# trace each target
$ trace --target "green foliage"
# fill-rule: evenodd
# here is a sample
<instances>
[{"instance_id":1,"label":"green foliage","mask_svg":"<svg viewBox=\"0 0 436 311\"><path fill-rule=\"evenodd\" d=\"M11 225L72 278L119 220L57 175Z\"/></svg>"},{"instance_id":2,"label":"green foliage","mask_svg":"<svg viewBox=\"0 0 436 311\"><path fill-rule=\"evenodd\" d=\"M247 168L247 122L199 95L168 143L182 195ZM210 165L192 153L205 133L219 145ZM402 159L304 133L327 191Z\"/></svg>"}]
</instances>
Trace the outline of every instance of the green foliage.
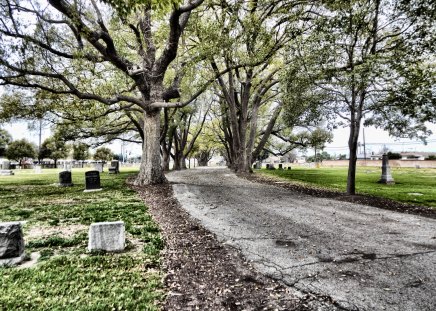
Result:
<instances>
[{"instance_id":1,"label":"green foliage","mask_svg":"<svg viewBox=\"0 0 436 311\"><path fill-rule=\"evenodd\" d=\"M88 159L89 155L89 147L88 145L84 143L79 142L74 144L73 145L73 159L78 160L84 160Z\"/></svg>"},{"instance_id":2,"label":"green foliage","mask_svg":"<svg viewBox=\"0 0 436 311\"><path fill-rule=\"evenodd\" d=\"M27 250L41 252L41 258L35 267L28 269L14 269L0 268L0 278L2 282L2 293L0 297L0 310L159 310L158 305L164 299L159 268L159 258L163 243L158 228L148 213L147 208L135 192L126 186L125 181L133 172L124 171L118 175L102 175L101 180L105 190L99 193L83 194L85 169L73 169L73 187L67 188L52 187L52 183L58 179L58 173L54 171L45 171L39 175L24 171L19 171L13 176L0 179L0 220L5 221L22 220L23 210L27 216L24 231ZM92 222L121 220L125 221L127 244L131 246L125 253L117 254L102 253L94 254L86 253L87 228ZM64 228L73 228L77 225L86 227L71 234L50 235L49 231L60 231ZM35 239L28 234L33 229L43 232L48 229L46 234ZM137 245L133 240L145 241Z\"/></svg>"},{"instance_id":3,"label":"green foliage","mask_svg":"<svg viewBox=\"0 0 436 311\"><path fill-rule=\"evenodd\" d=\"M315 157L315 155L307 157L306 160L308 162L322 162L324 160L331 160L332 158L330 154L325 151L321 152L323 153L317 153Z\"/></svg>"},{"instance_id":4,"label":"green foliage","mask_svg":"<svg viewBox=\"0 0 436 311\"><path fill-rule=\"evenodd\" d=\"M26 158L32 158L36 157L36 153L34 145L29 142L25 139L20 139L22 140L17 140L10 143L5 153L6 157L11 160L15 160L20 162Z\"/></svg>"},{"instance_id":5,"label":"green foliage","mask_svg":"<svg viewBox=\"0 0 436 311\"><path fill-rule=\"evenodd\" d=\"M424 159L426 160L436 160L436 155L429 155L429 156Z\"/></svg>"},{"instance_id":6,"label":"green foliage","mask_svg":"<svg viewBox=\"0 0 436 311\"><path fill-rule=\"evenodd\" d=\"M65 143L65 141L57 136L52 136L54 137L47 138L42 144L38 156L41 159L47 158L52 159L56 161L59 159L62 159L67 157L70 150L70 146Z\"/></svg>"},{"instance_id":7,"label":"green foliage","mask_svg":"<svg viewBox=\"0 0 436 311\"><path fill-rule=\"evenodd\" d=\"M6 148L8 144L12 141L12 136L5 130L0 128L0 157L4 156L5 154Z\"/></svg>"},{"instance_id":8,"label":"green foliage","mask_svg":"<svg viewBox=\"0 0 436 311\"><path fill-rule=\"evenodd\" d=\"M173 7L173 6L177 6L181 4L184 0L102 0L102 2L106 2L114 8L120 16L125 18L128 15L144 7L150 8L159 12L163 12L167 11Z\"/></svg>"},{"instance_id":9,"label":"green foliage","mask_svg":"<svg viewBox=\"0 0 436 311\"><path fill-rule=\"evenodd\" d=\"M113 155L112 150L106 147L101 147L96 150L96 151L93 158L98 161L110 161L113 157Z\"/></svg>"},{"instance_id":10,"label":"green foliage","mask_svg":"<svg viewBox=\"0 0 436 311\"><path fill-rule=\"evenodd\" d=\"M381 175L381 167L358 167L356 178L356 192L390 199L406 203L428 206L436 209L436 179L432 178L436 173L436 169L424 169L400 168L392 170L392 174L395 181L395 185L386 185L377 183ZM302 184L311 187L323 188L336 190L345 191L347 178L347 168L313 168L313 169L293 167L292 170L276 171L260 170L259 172L284 179L293 183ZM422 195L416 196L409 193L421 193Z\"/></svg>"}]
</instances>

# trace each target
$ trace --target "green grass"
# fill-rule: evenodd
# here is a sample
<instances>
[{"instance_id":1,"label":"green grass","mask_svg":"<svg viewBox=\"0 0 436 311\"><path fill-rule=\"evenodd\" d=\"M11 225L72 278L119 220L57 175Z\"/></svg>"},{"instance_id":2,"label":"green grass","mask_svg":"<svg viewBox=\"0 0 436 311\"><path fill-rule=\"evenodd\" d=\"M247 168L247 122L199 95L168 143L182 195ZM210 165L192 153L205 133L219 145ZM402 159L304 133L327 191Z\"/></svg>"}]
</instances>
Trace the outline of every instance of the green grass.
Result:
<instances>
[{"instance_id":1,"label":"green grass","mask_svg":"<svg viewBox=\"0 0 436 311\"><path fill-rule=\"evenodd\" d=\"M431 207L436 209L436 169L395 168L390 170L395 181L395 185L385 185L377 183L381 176L381 168L371 167L358 167L356 178L356 192L362 194L367 194L390 199L406 203ZM267 170L263 169L255 172L276 177L297 183L342 191L346 191L347 173L347 168L294 168L293 166L292 170ZM412 195L417 193L423 195Z\"/></svg>"},{"instance_id":2,"label":"green grass","mask_svg":"<svg viewBox=\"0 0 436 311\"><path fill-rule=\"evenodd\" d=\"M130 190L125 184L125 179L135 171L123 172L118 175L101 174L102 192L83 193L85 185L84 169L74 169L72 173L74 186L67 188L57 187L52 184L58 182L58 170L44 170L42 174L35 174L30 170L16 171L16 176L0 176L0 221L26 221L24 228L26 247L26 253L39 252L41 256L37 264L30 268L0 268L0 310L159 310L159 303L164 297L161 281L162 276L159 271L160 258L159 253L164 246L158 228L147 212L147 208L134 191ZM127 233L127 251L119 254L87 253L87 228L92 222L113 221L124 220ZM31 232L40 232L39 236L31 237ZM74 227L73 231L61 231Z\"/></svg>"}]
</instances>

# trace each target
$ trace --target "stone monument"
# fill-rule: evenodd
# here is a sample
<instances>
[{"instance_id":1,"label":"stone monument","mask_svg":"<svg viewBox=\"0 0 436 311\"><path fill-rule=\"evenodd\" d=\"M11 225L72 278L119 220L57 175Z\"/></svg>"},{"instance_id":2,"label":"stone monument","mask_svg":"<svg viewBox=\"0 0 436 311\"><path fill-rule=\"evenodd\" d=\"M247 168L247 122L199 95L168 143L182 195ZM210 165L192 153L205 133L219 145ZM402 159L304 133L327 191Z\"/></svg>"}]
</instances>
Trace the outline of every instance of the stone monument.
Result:
<instances>
[{"instance_id":1,"label":"stone monument","mask_svg":"<svg viewBox=\"0 0 436 311\"><path fill-rule=\"evenodd\" d=\"M380 180L377 182L384 184L394 184L395 182L391 174L390 168L388 160L388 156L387 154L383 154L382 159L382 174Z\"/></svg>"},{"instance_id":2,"label":"stone monument","mask_svg":"<svg viewBox=\"0 0 436 311\"><path fill-rule=\"evenodd\" d=\"M120 221L115 222L108 222L94 223L90 225L89 232L88 251L98 251L119 252L124 250L125 244L125 231L124 222Z\"/></svg>"},{"instance_id":3,"label":"stone monument","mask_svg":"<svg viewBox=\"0 0 436 311\"><path fill-rule=\"evenodd\" d=\"M280 170L283 170L283 164L280 163L278 166L279 171Z\"/></svg>"},{"instance_id":4,"label":"stone monument","mask_svg":"<svg viewBox=\"0 0 436 311\"><path fill-rule=\"evenodd\" d=\"M100 184L100 180L99 171L95 171L97 170L93 171L89 171L85 172L85 180L86 188L83 192L101 191L102 189Z\"/></svg>"},{"instance_id":5,"label":"stone monument","mask_svg":"<svg viewBox=\"0 0 436 311\"><path fill-rule=\"evenodd\" d=\"M98 162L94 164L94 169L100 173L104 172L103 171L103 163L99 162Z\"/></svg>"},{"instance_id":6,"label":"stone monument","mask_svg":"<svg viewBox=\"0 0 436 311\"><path fill-rule=\"evenodd\" d=\"M111 161L110 166L108 169L109 174L118 174L119 172L119 161L117 160L113 160L115 161Z\"/></svg>"},{"instance_id":7,"label":"stone monument","mask_svg":"<svg viewBox=\"0 0 436 311\"><path fill-rule=\"evenodd\" d=\"M24 242L22 230L20 222L4 222L0 224L0 266L8 266L17 264L23 261L25 257L24 248Z\"/></svg>"},{"instance_id":8,"label":"stone monument","mask_svg":"<svg viewBox=\"0 0 436 311\"><path fill-rule=\"evenodd\" d=\"M70 171L63 171L59 173L59 184L57 184L61 187L69 187L73 186L72 179L72 175Z\"/></svg>"}]
</instances>

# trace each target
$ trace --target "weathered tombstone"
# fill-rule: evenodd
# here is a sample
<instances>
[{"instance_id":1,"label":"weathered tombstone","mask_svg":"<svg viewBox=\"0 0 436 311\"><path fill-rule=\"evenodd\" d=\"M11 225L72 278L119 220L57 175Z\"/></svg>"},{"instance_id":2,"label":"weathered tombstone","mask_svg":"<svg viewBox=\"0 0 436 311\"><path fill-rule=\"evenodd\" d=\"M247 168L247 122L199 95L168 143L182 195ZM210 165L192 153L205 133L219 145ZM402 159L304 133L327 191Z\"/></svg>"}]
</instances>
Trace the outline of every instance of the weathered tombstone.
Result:
<instances>
[{"instance_id":1,"label":"weathered tombstone","mask_svg":"<svg viewBox=\"0 0 436 311\"><path fill-rule=\"evenodd\" d=\"M278 169L281 170L283 169L283 164L280 163Z\"/></svg>"},{"instance_id":2,"label":"weathered tombstone","mask_svg":"<svg viewBox=\"0 0 436 311\"><path fill-rule=\"evenodd\" d=\"M2 170L9 170L10 168L10 161L3 161L2 166Z\"/></svg>"},{"instance_id":3,"label":"weathered tombstone","mask_svg":"<svg viewBox=\"0 0 436 311\"><path fill-rule=\"evenodd\" d=\"M99 172L100 173L104 172L103 171L103 163L99 162L95 163L94 166L95 170Z\"/></svg>"},{"instance_id":4,"label":"weathered tombstone","mask_svg":"<svg viewBox=\"0 0 436 311\"><path fill-rule=\"evenodd\" d=\"M393 184L395 183L390 171L390 168L388 160L388 156L387 154L383 154L382 161L382 172L381 179L377 182L385 184Z\"/></svg>"},{"instance_id":5,"label":"weathered tombstone","mask_svg":"<svg viewBox=\"0 0 436 311\"><path fill-rule=\"evenodd\" d=\"M257 161L255 165L257 166L254 168L258 169L261 169L262 165L262 164L259 160L258 163Z\"/></svg>"},{"instance_id":6,"label":"weathered tombstone","mask_svg":"<svg viewBox=\"0 0 436 311\"><path fill-rule=\"evenodd\" d=\"M72 180L72 176L70 171L63 171L59 173L59 186L64 187L69 187L73 186Z\"/></svg>"},{"instance_id":7,"label":"weathered tombstone","mask_svg":"<svg viewBox=\"0 0 436 311\"><path fill-rule=\"evenodd\" d=\"M267 170L270 169L270 164L266 164L266 168Z\"/></svg>"},{"instance_id":8,"label":"weathered tombstone","mask_svg":"<svg viewBox=\"0 0 436 311\"><path fill-rule=\"evenodd\" d=\"M34 173L37 174L41 174L42 172L42 170L41 165L35 165L34 168Z\"/></svg>"},{"instance_id":9,"label":"weathered tombstone","mask_svg":"<svg viewBox=\"0 0 436 311\"><path fill-rule=\"evenodd\" d=\"M98 251L119 252L124 250L125 244L125 231L124 222L120 221L115 222L106 222L94 223L90 225L89 232L88 251Z\"/></svg>"},{"instance_id":10,"label":"weathered tombstone","mask_svg":"<svg viewBox=\"0 0 436 311\"><path fill-rule=\"evenodd\" d=\"M291 170L291 166L288 166L287 169L290 170Z\"/></svg>"},{"instance_id":11,"label":"weathered tombstone","mask_svg":"<svg viewBox=\"0 0 436 311\"><path fill-rule=\"evenodd\" d=\"M111 161L109 169L108 168L109 174L118 174L119 172L119 161L115 160L113 161Z\"/></svg>"},{"instance_id":12,"label":"weathered tombstone","mask_svg":"<svg viewBox=\"0 0 436 311\"><path fill-rule=\"evenodd\" d=\"M101 191L102 189L100 184L100 180L99 171L88 171L86 172L85 173L85 180L86 188L83 192Z\"/></svg>"},{"instance_id":13,"label":"weathered tombstone","mask_svg":"<svg viewBox=\"0 0 436 311\"><path fill-rule=\"evenodd\" d=\"M276 169L274 165L275 164L270 164L268 168L267 169L271 170L275 170Z\"/></svg>"},{"instance_id":14,"label":"weathered tombstone","mask_svg":"<svg viewBox=\"0 0 436 311\"><path fill-rule=\"evenodd\" d=\"M3 176L9 176L14 175L14 172L13 171L8 169L9 170L2 170L4 169L0 170L0 175Z\"/></svg>"},{"instance_id":15,"label":"weathered tombstone","mask_svg":"<svg viewBox=\"0 0 436 311\"><path fill-rule=\"evenodd\" d=\"M24 242L22 230L20 222L5 222L0 224L0 266L5 266L14 265L19 263L23 261L25 257L24 248Z\"/></svg>"}]
</instances>

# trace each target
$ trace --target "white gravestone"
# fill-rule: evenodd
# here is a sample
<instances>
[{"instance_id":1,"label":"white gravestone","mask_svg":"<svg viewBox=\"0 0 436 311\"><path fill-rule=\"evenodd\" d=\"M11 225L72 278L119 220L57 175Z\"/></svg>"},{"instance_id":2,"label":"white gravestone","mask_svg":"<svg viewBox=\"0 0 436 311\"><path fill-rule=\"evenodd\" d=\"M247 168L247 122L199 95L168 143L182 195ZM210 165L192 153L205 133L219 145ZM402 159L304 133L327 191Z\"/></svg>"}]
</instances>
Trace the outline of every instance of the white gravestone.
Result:
<instances>
[{"instance_id":1,"label":"white gravestone","mask_svg":"<svg viewBox=\"0 0 436 311\"><path fill-rule=\"evenodd\" d=\"M115 222L104 222L90 224L89 233L88 251L97 251L101 250L111 252L119 252L124 250L125 244L125 229L124 222L120 221Z\"/></svg>"}]
</instances>

